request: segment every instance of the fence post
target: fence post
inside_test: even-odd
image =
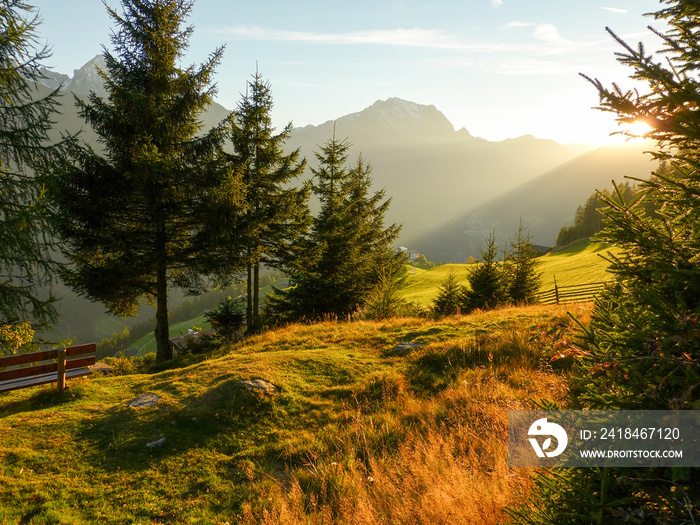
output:
[[[58,367],[58,372],[57,385],[59,392],[63,392],[65,388],[66,374],[66,350],[67,349],[63,348],[58,351],[58,357],[57,361]]]
[[[559,304],[560,299],[559,298],[559,293],[557,284],[556,280],[556,276],[554,276],[554,288],[556,300],[556,304]]]

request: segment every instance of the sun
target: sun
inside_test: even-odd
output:
[[[646,123],[640,120],[638,120],[631,123],[618,123],[616,132],[610,135],[605,142],[607,144],[630,144],[643,143],[649,139],[648,134],[653,131],[652,127]]]
[[[633,137],[642,139],[646,138],[647,134],[651,132],[653,129],[650,125],[645,122],[641,121],[635,121],[629,124],[621,126],[625,132]]]

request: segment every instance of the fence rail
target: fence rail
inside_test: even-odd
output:
[[[594,299],[603,289],[606,283],[604,282],[597,282],[578,285],[558,286],[555,279],[554,288],[538,293],[538,301],[542,304],[557,304],[590,301]]]

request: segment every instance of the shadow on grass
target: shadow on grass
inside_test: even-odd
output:
[[[264,446],[289,417],[288,411],[302,413],[309,407],[301,406],[299,400],[283,393],[272,396],[247,390],[228,375],[214,380],[215,386],[202,394],[185,397],[177,406],[162,401],[152,407],[132,408],[125,405],[110,408],[84,421],[75,436],[84,443],[85,458],[93,467],[107,471],[138,472],[144,471],[168,459],[195,449],[204,449],[231,456],[246,456],[252,453],[263,453]]]
[[[80,400],[86,396],[85,389],[80,383],[76,385],[68,385],[63,392],[59,392],[55,386],[51,385],[42,387],[31,394],[30,397],[4,403],[0,403],[0,418],[9,416],[20,413],[37,411],[55,407],[63,406]]]
[[[437,334],[445,336],[445,327],[441,326],[437,326],[429,328],[423,328],[416,330],[411,330],[401,337],[403,341],[412,343],[425,344],[430,342],[434,342],[434,339],[430,337]]]

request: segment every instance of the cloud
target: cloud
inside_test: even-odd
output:
[[[498,8],[503,5],[503,0],[491,0],[491,2],[494,8]]]
[[[546,23],[538,24],[533,34],[534,38],[541,41],[559,46],[564,46],[568,47],[574,44],[571,41],[561,36],[556,26]]]
[[[526,22],[514,21],[508,23],[505,27],[509,28],[513,27],[517,28],[524,27],[531,27],[535,25],[536,24]]]
[[[626,14],[629,12],[628,10],[611,7],[601,7],[601,9],[611,12],[616,13],[622,14]]]
[[[282,31],[256,26],[238,26],[218,30],[219,32],[239,39],[273,41],[332,44],[345,44],[354,45],[361,44],[444,49],[487,52],[494,50],[501,50],[503,46],[496,44],[466,44],[440,30],[421,29],[417,28],[413,29],[372,30],[341,33],[326,33]]]

